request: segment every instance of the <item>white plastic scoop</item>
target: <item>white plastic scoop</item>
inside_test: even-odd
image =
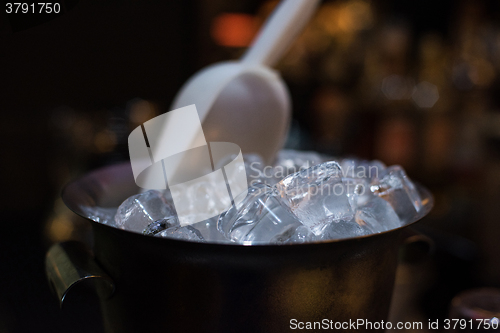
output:
[[[156,162],[177,152],[186,152],[207,142],[227,142],[237,144],[243,153],[259,153],[267,164],[272,163],[276,153],[283,145],[289,125],[291,109],[289,94],[284,83],[277,73],[269,68],[277,62],[307,23],[317,7],[319,0],[283,0],[267,22],[257,38],[240,61],[225,62],[212,65],[193,76],[181,89],[174,101],[171,110],[175,110],[195,104],[202,126],[203,134],[198,130],[200,122],[191,118],[188,123],[172,120],[180,113],[166,113],[160,122],[157,117],[145,123],[144,127],[152,146],[149,157],[144,154],[144,147],[137,147],[132,151],[139,151],[141,156],[135,156],[140,161],[137,174],[150,165],[155,165],[144,172],[143,189],[154,188],[157,184],[162,187],[162,167],[170,186],[180,178],[193,179],[185,176],[191,167],[198,168],[205,163],[208,157],[202,154],[170,160],[163,165]],[[142,136],[142,131],[137,131],[137,135]],[[129,151],[132,142],[129,136]]]
[[[291,110],[289,94],[284,83],[278,73],[269,68],[276,64],[308,22],[318,6],[319,0],[283,0],[268,20],[253,44],[240,61],[230,61],[211,65],[190,78],[177,95],[171,108],[173,110],[195,103],[207,142],[230,142],[238,144],[244,153],[259,153],[269,164],[283,144],[288,130]]]

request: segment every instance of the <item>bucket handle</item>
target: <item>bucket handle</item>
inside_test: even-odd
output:
[[[403,263],[414,263],[423,261],[429,257],[434,251],[435,246],[434,242],[431,238],[416,230],[413,228],[409,227],[404,229],[402,235],[403,239],[403,243],[399,251],[399,261]]]
[[[99,266],[94,260],[93,256],[89,249],[83,243],[74,241],[69,241],[52,245],[46,254],[45,265],[46,274],[49,282],[58,298],[61,308],[67,296],[68,291],[82,282],[92,280],[99,283],[98,288],[100,297],[107,298],[112,296],[115,289],[115,285],[113,281]]]

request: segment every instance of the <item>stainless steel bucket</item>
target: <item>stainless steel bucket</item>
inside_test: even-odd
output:
[[[297,322],[320,322],[324,325],[363,319],[373,322],[387,319],[398,259],[398,252],[406,236],[407,226],[386,232],[358,238],[309,244],[244,246],[240,245],[199,243],[152,237],[126,231],[93,222],[94,245],[90,252],[79,244],[71,243],[56,244],[48,252],[46,262],[47,274],[61,302],[72,286],[89,278],[103,281],[98,287],[106,332],[282,332],[290,330]],[[116,206],[129,196],[138,192],[133,179],[129,163],[108,167],[95,171],[68,185],[63,194],[63,200],[75,213],[84,216],[80,206]],[[419,186],[424,206],[416,221],[426,215],[434,205],[430,193]]]

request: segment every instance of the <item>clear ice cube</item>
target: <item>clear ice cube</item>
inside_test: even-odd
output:
[[[371,192],[369,180],[364,178],[345,178],[344,176],[343,181],[352,210],[355,211],[359,207],[364,205],[374,197],[374,194]]]
[[[143,234],[148,235],[154,235],[164,230],[178,225],[177,219],[175,217],[171,217],[169,218],[161,219],[153,222],[148,225],[143,231]]]
[[[353,158],[345,158],[347,159],[342,159],[339,164],[342,170],[342,173],[343,177],[348,178],[359,178],[356,176],[357,166],[360,160]]]
[[[338,222],[334,222],[325,227],[321,234],[316,235],[308,228],[303,225],[296,228],[291,228],[286,230],[281,234],[274,237],[270,242],[281,244],[303,243],[339,239],[352,238],[371,234],[372,232],[365,223],[358,223],[354,218],[350,220],[343,220]]]
[[[373,233],[377,233],[396,228],[401,226],[399,218],[390,204],[383,199],[375,196],[367,203],[356,211],[355,220],[358,225],[365,227]]]
[[[169,203],[161,193],[155,190],[151,190],[146,192],[132,196],[123,202],[118,208],[115,218],[116,226],[119,228],[142,233],[151,223],[164,218],[170,218],[178,224],[174,207]]]
[[[332,161],[316,165],[312,167],[288,176],[276,184],[276,188],[284,202],[305,226],[309,227],[312,232],[316,235],[321,234],[324,228],[332,222],[338,222],[344,220],[350,220],[354,215],[348,197],[346,188],[342,181],[342,174],[341,169],[338,163]]]
[[[318,238],[311,232],[309,228],[308,228],[303,225],[296,227],[291,227],[285,230],[283,233],[279,234],[272,238],[270,242],[276,244],[281,244],[302,243],[311,242]]]
[[[218,216],[190,225],[200,232],[203,237],[206,241],[215,242],[228,242],[229,240],[224,237],[217,229],[217,222],[219,217]]]
[[[162,231],[156,234],[155,236],[159,237],[172,238],[200,242],[205,242],[205,240],[201,233],[195,228],[190,225],[182,227],[178,226],[169,228]]]
[[[412,222],[422,206],[422,203],[419,195],[414,185],[408,177],[402,167],[396,165],[388,168],[383,172],[379,179],[375,179],[372,183],[371,187],[371,191],[385,200],[392,206],[399,218],[402,224]]]
[[[364,225],[359,225],[354,218],[350,220],[344,220],[328,225],[320,236],[319,234],[319,240],[323,240],[340,239],[357,237],[367,235],[373,233]]]
[[[344,159],[340,162],[341,169],[342,167],[343,177],[350,178],[356,178],[371,179],[378,178],[386,168],[385,164],[377,160],[370,161],[362,160],[354,158],[350,158]]]
[[[238,242],[247,245],[263,242],[268,242],[275,236],[292,226],[301,226],[300,222],[281,204],[279,198],[271,187],[265,184],[254,184],[249,190],[245,198],[238,207],[234,205],[228,210],[220,216],[217,225],[219,231],[227,238],[234,242]]]
[[[82,210],[86,217],[96,222],[112,226],[115,226],[115,222],[114,218],[118,208],[107,208],[96,206],[91,207],[89,206],[79,206]]]
[[[197,183],[192,186],[176,186],[174,190],[173,188],[164,191],[164,196],[169,203],[173,206],[173,202],[172,195],[184,198],[180,201],[174,206],[177,214],[182,215],[185,223],[193,223],[196,221],[203,221],[218,216],[218,212],[219,212],[231,204],[229,197],[227,194],[227,187],[217,186],[216,182],[217,180],[215,176],[210,176],[207,182],[201,182]]]
[[[275,174],[279,177],[283,178],[287,176],[298,172],[304,169],[306,169],[323,162],[323,157],[319,154],[315,152],[303,151],[285,150],[281,150],[277,155],[275,163]]]
[[[265,177],[263,171],[265,167],[265,164],[261,156],[257,154],[243,154],[243,159],[247,180],[248,184],[254,183],[258,183],[267,181],[267,177]],[[215,167],[216,170],[222,168],[236,158],[238,156],[235,154],[230,154],[219,160]]]
[[[374,160],[370,161],[363,161],[362,165],[364,166],[367,171],[367,177],[371,179],[378,178],[380,174],[381,174],[386,170],[387,166],[382,162],[378,160]]]

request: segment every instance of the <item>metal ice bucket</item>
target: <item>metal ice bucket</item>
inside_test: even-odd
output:
[[[398,252],[406,237],[407,226],[379,234],[350,239],[308,244],[244,246],[240,245],[199,243],[141,235],[93,222],[94,249],[87,251],[80,243],[62,243],[54,245],[47,254],[46,267],[48,278],[62,302],[71,287],[79,282],[91,279],[102,281],[98,286],[106,332],[287,332],[297,322],[320,322],[326,319],[331,323],[362,319],[374,322],[387,319],[398,260]],[[108,207],[116,206],[129,196],[139,192],[134,182],[130,165],[126,163],[97,170],[70,184],[64,189],[63,200],[75,213],[84,216],[80,205]],[[414,222],[426,215],[433,206],[432,196],[425,188],[418,186],[423,202],[423,209]]]

